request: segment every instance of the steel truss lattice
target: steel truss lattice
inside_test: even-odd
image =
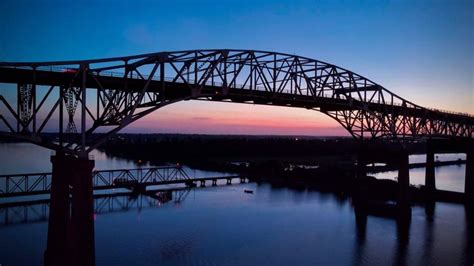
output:
[[[474,116],[467,114],[455,113],[422,107],[405,99],[364,77],[346,69],[317,60],[288,54],[260,51],[223,49],[168,52],[104,59],[79,61],[24,63],[0,63],[0,83],[17,84],[17,111],[13,102],[0,95],[0,129],[3,135],[21,138],[40,145],[72,154],[84,155],[102,143],[108,137],[135,121],[166,105],[185,100],[202,100],[299,107],[322,112],[335,119],[355,138],[364,139],[386,138],[406,141],[424,138],[473,138],[474,126]],[[46,130],[59,132],[59,142],[45,141],[40,134]],[[97,137],[96,132],[106,133]],[[79,114],[76,122],[76,108]]]

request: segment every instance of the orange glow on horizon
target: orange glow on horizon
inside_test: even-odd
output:
[[[135,122],[123,132],[136,133],[174,133],[197,134],[217,134],[282,135],[292,135],[347,136],[348,134],[344,128],[331,118],[319,112],[299,108],[295,108],[271,106],[264,106],[245,104],[204,102],[202,101],[192,101],[188,102],[177,103],[160,109],[144,118]]]

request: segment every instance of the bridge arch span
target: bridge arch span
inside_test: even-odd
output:
[[[347,130],[353,137],[361,139],[388,138],[402,140],[413,140],[423,138],[473,138],[474,126],[474,117],[468,114],[454,113],[421,107],[403,98],[372,81],[347,69],[315,59],[282,53],[251,50],[211,49],[153,53],[140,55],[90,60],[18,63],[0,62],[0,83],[16,83],[16,102],[7,101],[7,97],[0,96],[0,134],[21,138],[43,146],[75,154],[86,154],[110,136],[126,126],[163,106],[180,101],[190,99],[298,107],[319,111],[333,118]],[[58,141],[47,140],[42,135],[47,127],[51,131],[51,123],[55,123],[60,136]],[[96,135],[98,131],[106,134]]]

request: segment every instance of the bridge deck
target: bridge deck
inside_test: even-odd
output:
[[[213,181],[222,180],[227,180],[237,178],[243,178],[239,175],[219,176],[196,178],[190,178],[182,168],[177,166],[165,166],[163,167],[127,169],[95,171],[92,173],[93,185],[93,190],[101,190],[123,188],[135,190],[146,191],[146,187],[151,186],[178,184],[184,184],[191,185],[197,182]],[[51,186],[51,173],[32,173],[30,174],[24,174],[6,175],[0,176],[0,198],[34,195],[49,194]]]

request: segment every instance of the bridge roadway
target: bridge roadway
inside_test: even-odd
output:
[[[205,186],[206,181],[211,181],[212,185],[217,185],[217,180],[226,180],[229,185],[234,178],[240,178],[241,183],[247,180],[239,175],[206,177],[198,178],[190,178],[182,168],[178,166],[162,166],[160,167],[129,169],[105,170],[92,171],[92,182],[94,190],[103,190],[121,188],[126,188],[138,193],[147,193],[146,187],[150,186],[154,186],[176,184],[184,184],[189,187],[198,185]],[[31,173],[27,174],[0,175],[0,198],[47,194],[51,193],[51,187],[52,173]]]

